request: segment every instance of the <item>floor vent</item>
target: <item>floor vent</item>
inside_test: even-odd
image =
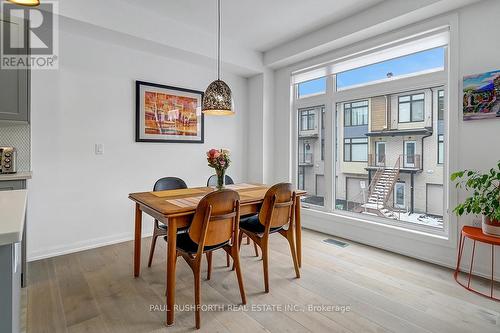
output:
[[[344,248],[348,246],[350,244],[341,241],[329,238],[324,240],[323,241],[323,242],[334,245],[340,247]]]

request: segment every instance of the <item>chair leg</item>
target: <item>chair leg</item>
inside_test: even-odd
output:
[[[246,236],[246,245],[250,245],[250,237]]]
[[[151,267],[156,244],[156,241],[159,235],[157,234],[156,229],[155,229],[153,234],[151,244],[149,257],[148,262],[148,267]]]
[[[292,257],[294,265],[296,276],[298,278],[300,278],[300,274],[297,256],[296,249],[295,245],[293,232],[292,230],[288,230],[286,234],[286,237],[289,243]]]
[[[239,286],[242,303],[244,306],[246,303],[246,296],[244,288],[242,273],[240,264],[239,251],[234,245],[232,248],[232,255],[233,259]]]
[[[268,240],[264,240],[261,245],[263,261],[264,280],[265,286],[265,292],[269,294],[269,265],[268,246]]]
[[[206,255],[208,265],[207,272],[207,280],[210,280],[211,276],[212,268],[212,252],[207,252]]]
[[[226,253],[226,267],[230,267],[230,258],[229,254]]]
[[[258,257],[259,255],[257,244],[254,242],[253,243],[255,252],[255,256]]]
[[[196,329],[200,329],[201,323],[200,309],[201,295],[201,257],[200,260],[196,263],[195,263],[193,271],[194,275],[195,293],[195,317]]]
[[[238,252],[240,251],[241,247],[241,245],[244,234],[240,229],[238,237]],[[234,272],[235,268],[235,264],[233,260],[233,264],[232,269]]]

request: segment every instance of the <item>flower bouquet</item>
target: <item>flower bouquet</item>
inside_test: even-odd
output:
[[[230,155],[230,151],[226,149],[219,149],[221,150],[214,149],[210,149],[206,154],[207,156],[208,166],[214,168],[216,172],[217,178],[217,189],[221,189],[224,188],[225,178],[225,174],[226,170],[229,166],[231,161],[229,157]]]

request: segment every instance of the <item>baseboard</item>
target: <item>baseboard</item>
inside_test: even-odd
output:
[[[104,237],[91,239],[49,248],[42,249],[32,252],[28,252],[27,257],[28,262],[49,258],[72,253],[83,251],[133,240],[135,234],[128,232],[127,233],[117,234]],[[149,237],[151,236],[151,232],[143,232],[142,238]]]

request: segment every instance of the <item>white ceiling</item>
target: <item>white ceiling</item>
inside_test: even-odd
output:
[[[260,51],[265,51],[329,24],[338,21],[377,4],[385,0],[222,0],[223,36],[249,49]],[[121,0],[161,15],[170,20],[176,21],[197,30],[216,33],[216,0]]]

